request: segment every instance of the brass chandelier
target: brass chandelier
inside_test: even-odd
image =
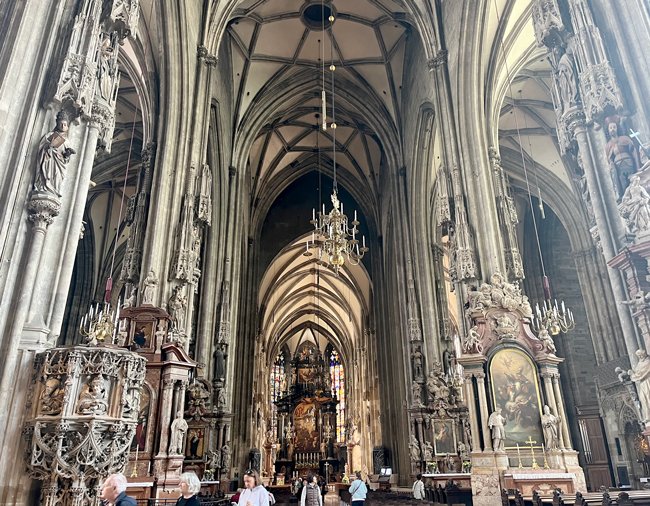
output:
[[[336,136],[334,78],[335,67],[332,55],[332,61],[329,68],[331,72],[331,105],[332,121],[329,127],[332,133],[333,190],[331,197],[332,208],[327,214],[324,203],[321,211],[312,210],[312,218],[310,222],[314,227],[311,239],[307,241],[305,254],[309,254],[309,248],[318,247],[319,260],[334,270],[337,275],[340,268],[345,264],[346,260],[352,265],[358,265],[368,249],[365,244],[365,236],[362,236],[361,246],[357,237],[359,223],[355,209],[354,218],[349,224],[348,217],[344,214],[343,205],[338,196],[336,157]],[[321,99],[322,111],[322,129],[327,130],[324,53],[322,53],[322,86]],[[330,32],[335,17],[331,14],[328,19]],[[320,145],[318,148],[320,156]]]

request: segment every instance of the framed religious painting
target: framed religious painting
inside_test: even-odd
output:
[[[493,409],[501,407],[501,413],[505,420],[504,426],[505,432],[505,447],[524,446],[532,441],[539,446],[544,442],[541,423],[541,401],[537,366],[525,352],[516,348],[503,348],[493,355],[489,365],[490,386],[493,404]]]
[[[450,420],[435,420],[433,423],[434,438],[433,436],[434,449],[434,453],[438,456],[457,453],[456,444],[455,424],[453,420],[449,419]]]

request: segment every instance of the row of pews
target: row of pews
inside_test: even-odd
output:
[[[512,492],[503,489],[501,493],[502,506],[642,506],[646,506],[650,505],[650,491],[643,490],[633,491],[624,491],[620,492],[616,495],[607,491],[594,493],[582,493],[578,492],[574,495],[564,494],[558,490],[554,491],[552,498],[540,496],[536,491],[533,494],[532,498],[524,498],[519,490]]]

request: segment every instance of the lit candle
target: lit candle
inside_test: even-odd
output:
[[[313,208],[312,211],[312,220],[316,221],[315,220],[315,208]]]

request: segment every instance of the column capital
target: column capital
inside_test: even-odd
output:
[[[447,63],[448,57],[448,51],[445,49],[440,49],[437,53],[433,58],[428,61],[428,69],[431,71],[438,68]]]
[[[45,231],[59,213],[61,207],[61,203],[60,199],[49,192],[39,191],[35,191],[31,194],[27,209],[28,213],[28,219],[32,224],[35,231]]]

